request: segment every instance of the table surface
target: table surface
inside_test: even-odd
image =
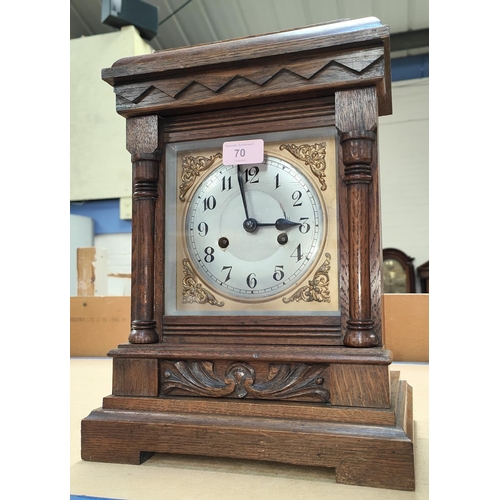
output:
[[[80,455],[80,423],[92,410],[101,406],[103,397],[111,394],[112,374],[112,360],[108,358],[70,358],[70,378],[70,494],[76,495],[129,500],[160,500],[176,498],[180,500],[256,500],[288,498],[294,500],[317,500],[337,498],[344,500],[425,500],[429,499],[429,406],[428,402],[429,368],[428,363],[392,363],[391,370],[400,372],[400,378],[407,381],[413,388],[413,408],[415,427],[414,453],[415,457],[416,491],[410,492],[336,484],[334,472],[325,468],[306,467],[241,460],[157,454],[140,466],[99,463],[82,461]]]

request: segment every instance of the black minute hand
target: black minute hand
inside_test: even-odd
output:
[[[243,173],[240,168],[242,166],[238,165],[237,166],[238,178],[238,182],[240,190],[242,200],[244,208],[245,214],[246,219],[249,219],[248,210],[246,201],[246,197],[244,188]]]
[[[252,233],[256,231],[258,224],[256,220],[249,217],[248,213],[248,209],[246,199],[245,189],[244,188],[243,173],[240,168],[240,165],[237,165],[238,178],[238,182],[245,213],[245,219],[243,223],[243,229],[249,233]]]

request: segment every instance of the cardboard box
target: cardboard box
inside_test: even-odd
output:
[[[71,327],[70,356],[95,357],[106,356],[108,351],[115,348],[120,344],[128,342],[128,338],[130,331],[130,313],[131,307],[130,296],[91,296],[87,297],[71,297]],[[429,362],[429,294],[384,294],[384,315],[385,347],[393,352],[394,361]]]
[[[429,362],[429,294],[414,293],[406,294],[384,294],[384,319],[385,347],[393,352],[393,361],[410,362]]]
[[[131,296],[72,296],[70,300],[70,357],[101,357],[106,356],[108,351],[115,348],[120,344],[127,343],[130,330]]]

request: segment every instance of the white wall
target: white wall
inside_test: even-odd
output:
[[[384,248],[391,247],[399,249],[415,259],[413,263],[416,269],[419,265],[429,260],[429,78],[393,82],[393,115],[386,117],[381,117],[379,121],[382,232],[382,243]],[[420,290],[417,277],[417,291]]]
[[[113,296],[117,296],[130,295],[131,291],[131,278],[122,275],[130,275],[131,271],[131,233],[116,233],[114,234],[103,234],[95,235],[94,240],[96,247],[107,249],[108,257],[108,295]]]
[[[130,156],[125,147],[125,119],[116,113],[115,95],[111,86],[101,79],[101,69],[111,67],[116,60],[128,56],[152,53],[152,49],[141,37],[134,26],[126,26],[117,32],[70,40],[70,99],[70,158],[71,166],[70,189],[70,200],[88,200],[118,198],[131,196],[131,179]]]

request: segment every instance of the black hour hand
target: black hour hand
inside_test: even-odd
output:
[[[284,218],[280,218],[274,223],[263,223],[255,221],[255,219],[247,219],[244,224],[244,227],[247,222],[250,226],[251,222],[255,227],[275,227],[277,230],[282,231],[288,229],[292,227],[301,225],[301,223],[290,221]],[[248,228],[245,229],[249,232],[253,232],[254,229],[251,230]]]
[[[301,223],[299,222],[294,222],[283,218],[279,218],[275,223],[275,226],[277,230],[282,231],[292,227],[301,225]]]

